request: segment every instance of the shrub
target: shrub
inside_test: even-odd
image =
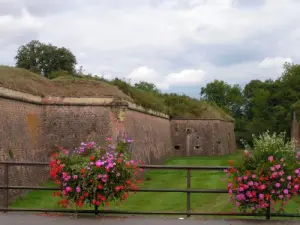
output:
[[[61,191],[59,192],[55,192],[54,195],[62,197],[62,200],[57,203],[63,207],[68,207],[70,203],[74,203],[81,208],[85,204],[89,205],[100,206],[108,205],[112,202],[121,202],[129,196],[129,189],[137,189],[137,184],[141,181],[137,180],[140,176],[138,167],[136,162],[130,159],[130,145],[132,141],[128,139],[119,140],[116,146],[113,146],[109,137],[107,150],[96,146],[95,142],[82,143],[80,147],[76,149],[72,152],[62,148],[61,147],[59,152],[54,154],[50,162],[51,169],[50,174],[56,183],[60,185]]]
[[[240,210],[244,212],[249,211],[263,213],[270,207],[275,211],[274,205],[281,202],[279,209],[282,212],[285,204],[294,196],[299,194],[300,178],[300,157],[294,150],[292,142],[285,142],[285,134],[283,133],[278,135],[267,132],[257,137],[253,135],[253,149],[249,149],[249,146],[246,146],[245,156],[241,163],[235,165],[231,162],[232,167],[228,170],[225,171],[229,177],[228,182],[228,189],[231,199]]]
[[[48,78],[50,79],[54,79],[60,77],[67,76],[71,76],[69,77],[73,76],[73,75],[66,71],[62,70],[58,70],[56,71],[52,71],[52,72],[48,74]]]

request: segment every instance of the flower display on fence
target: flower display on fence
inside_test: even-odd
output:
[[[53,194],[62,198],[58,204],[64,207],[68,207],[70,203],[74,203],[81,208],[85,204],[97,206],[108,206],[112,201],[118,204],[126,199],[129,195],[129,190],[136,190],[141,177],[142,170],[137,167],[142,162],[136,162],[130,158],[130,145],[133,140],[127,139],[118,139],[116,146],[112,145],[111,138],[106,138],[108,147],[104,149],[99,147],[93,142],[81,143],[80,147],[71,152],[61,147],[58,153],[53,154],[50,163],[50,176],[61,188],[61,192],[56,192]]]
[[[285,142],[285,134],[275,135],[276,134],[270,135],[268,131],[264,134],[253,138],[253,149],[245,152],[244,158],[241,163],[234,165],[234,163],[230,161],[231,167],[227,170],[225,170],[228,176],[228,191],[233,202],[241,211],[264,212],[270,207],[274,211],[276,210],[283,211],[285,204],[294,196],[300,194],[300,155],[294,151],[294,148],[291,142]]]

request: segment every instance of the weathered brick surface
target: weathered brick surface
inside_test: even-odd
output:
[[[173,154],[172,146],[170,136],[170,121],[167,119],[156,117],[146,114],[130,110],[126,111],[126,115],[124,123],[126,132],[134,139],[133,152],[133,157],[137,160],[142,160],[146,164],[156,164],[161,162]]]
[[[59,145],[69,149],[71,149],[79,146],[81,142],[93,141],[100,145],[104,143],[106,137],[112,135],[111,123],[109,115],[110,111],[109,107],[93,106],[44,106],[45,111],[44,120],[44,125],[46,144],[46,148],[53,151],[56,149],[55,146]]]
[[[43,112],[41,107],[37,105],[10,100],[2,99],[0,97],[0,122],[1,126],[0,133],[0,160],[23,161],[43,161],[48,162],[47,151],[45,147],[45,135],[43,127]],[[37,185],[42,181],[48,178],[48,174],[47,169],[43,168],[23,167],[11,166],[9,169],[9,185]],[[14,200],[18,196],[25,192],[17,190],[10,190],[9,193],[10,200]],[[3,186],[3,166],[0,170],[0,182]],[[0,193],[0,205],[3,204],[3,189]]]
[[[204,156],[223,155],[228,154],[236,151],[235,139],[234,132],[234,124],[230,122],[215,120],[171,120],[171,130],[173,146],[175,155],[181,156],[206,155]],[[175,146],[178,146],[176,151]]]

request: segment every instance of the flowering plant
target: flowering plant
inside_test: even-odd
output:
[[[232,167],[225,171],[228,176],[228,191],[232,200],[241,211],[249,211],[262,213],[266,211],[269,207],[275,210],[273,206],[280,202],[279,211],[283,211],[284,206],[292,197],[300,193],[300,159],[299,154],[296,153],[291,142],[285,142],[285,135],[284,133],[277,135],[275,134],[271,135],[267,132],[257,137],[253,136],[253,149],[245,152],[244,158],[240,164],[233,165],[232,160],[230,163]],[[249,145],[245,147],[249,149]]]
[[[60,151],[52,156],[50,163],[51,170],[50,171],[51,178],[61,187],[61,191],[53,193],[55,196],[59,196],[63,199],[57,203],[63,207],[68,207],[70,203],[74,203],[81,208],[85,204],[97,206],[101,206],[108,205],[115,200],[118,204],[129,196],[130,189],[136,190],[140,175],[139,172],[142,170],[137,167],[137,162],[130,159],[130,147],[132,140],[128,139],[123,139],[119,140],[116,146],[113,146],[111,142],[111,138],[107,138],[108,146],[106,149],[101,148],[96,146],[95,142],[81,143],[80,147],[72,152],[60,147]]]

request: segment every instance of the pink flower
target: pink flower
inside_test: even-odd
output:
[[[253,186],[254,185],[253,181],[249,181],[248,184],[249,186]]]
[[[78,194],[81,190],[79,186],[76,187],[76,191]]]
[[[256,175],[254,173],[252,176],[253,179],[256,179]]]
[[[71,192],[72,190],[72,188],[68,186],[67,186],[65,190],[67,191],[65,192]]]
[[[281,186],[280,183],[276,183],[275,186],[278,188]]]
[[[228,187],[232,187],[232,183],[230,181],[228,184]]]
[[[107,137],[106,140],[108,142],[112,141],[112,138],[111,137]]]
[[[262,185],[259,187],[263,190],[266,189],[266,185],[262,184],[264,185]]]
[[[288,189],[284,189],[283,193],[284,191],[284,194],[288,194],[289,193]]]
[[[243,179],[246,180],[248,179],[248,176],[243,176]]]
[[[281,168],[280,164],[276,165],[275,166],[275,167],[277,170]]]
[[[295,174],[299,174],[300,172],[299,168],[298,170],[297,168],[295,171]]]
[[[98,161],[97,160],[95,164],[97,168],[101,167],[104,163],[99,160]]]
[[[275,171],[275,167],[271,167],[271,171]]]
[[[279,195],[279,198],[282,199],[283,197],[283,195]]]
[[[291,180],[292,179],[290,175],[287,177],[287,180]]]
[[[278,174],[278,172],[273,172],[272,175],[273,178],[276,178]]]
[[[273,162],[274,158],[273,156],[269,156],[268,159],[270,162]]]
[[[264,194],[259,194],[259,199],[264,199]]]
[[[247,191],[246,194],[247,197],[251,198],[252,197],[252,193],[249,191]]]
[[[299,185],[297,184],[293,187],[297,190],[299,189]]]

